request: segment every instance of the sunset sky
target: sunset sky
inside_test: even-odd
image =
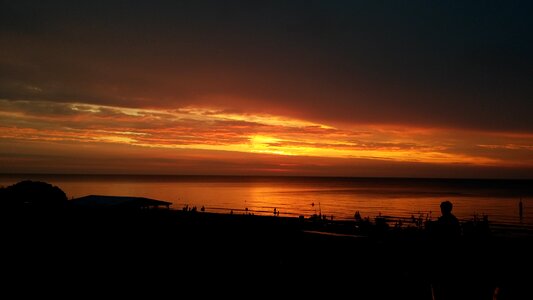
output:
[[[457,1],[70,1],[0,1],[0,173],[53,173],[363,176],[533,178],[533,3],[526,1],[484,1],[476,3]]]

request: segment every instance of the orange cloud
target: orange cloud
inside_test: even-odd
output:
[[[397,162],[484,166],[533,167],[533,136],[525,134],[518,135],[494,132],[479,132],[455,130],[440,128],[418,128],[402,126],[353,124],[345,129],[298,119],[262,114],[246,114],[230,113],[216,109],[197,107],[187,107],[176,109],[141,109],[77,103],[65,103],[0,100],[0,138],[5,140],[112,144],[118,144],[155,149],[180,149],[225,151],[290,156],[353,159],[364,159]]]

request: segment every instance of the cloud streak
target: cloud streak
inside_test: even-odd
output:
[[[532,3],[504,3],[500,1],[485,1],[481,4],[467,3],[446,4],[434,2],[417,5],[417,1],[384,5],[371,1],[336,1],[244,3],[226,0],[223,6],[218,1],[184,2],[153,1],[126,5],[111,1],[82,4],[69,1],[56,1],[52,3],[8,1],[2,3],[0,19],[0,98],[12,100],[52,101],[66,103],[77,102],[116,107],[172,109],[176,107],[216,107],[245,113],[275,115],[329,124],[384,124],[418,127],[454,127],[458,129],[533,133],[533,124],[529,115],[533,90],[530,83],[533,69],[531,34],[533,22],[530,16]]]
[[[485,177],[489,176],[532,177],[533,108],[532,3],[487,0],[482,3],[409,1],[385,3],[374,1],[207,1],[145,1],[126,4],[122,1],[23,1],[0,1],[0,157],[0,171],[45,170],[46,163],[57,172],[68,164],[84,172],[84,168],[106,172],[127,172],[127,168],[152,173],[149,167],[177,174],[182,167],[190,172],[212,173],[209,164],[220,173],[270,172],[336,175],[460,176]],[[84,160],[95,162],[93,168],[77,159],[86,148],[95,152],[82,154]],[[118,162],[126,156],[129,164]]]
[[[353,128],[338,128],[323,124],[278,116],[254,114],[238,114],[210,108],[188,107],[173,109],[140,109],[78,103],[67,103],[0,100],[0,138],[6,140],[52,142],[121,144],[136,147],[163,149],[210,150],[289,156],[377,160],[395,162],[513,167],[522,166],[533,166],[532,136],[525,134],[520,135],[452,130],[441,128],[413,128],[370,125]]]

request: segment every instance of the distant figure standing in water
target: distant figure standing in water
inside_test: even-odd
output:
[[[460,236],[461,230],[460,224],[457,218],[451,213],[453,205],[450,201],[443,201],[440,205],[442,216],[438,218],[437,223],[438,227],[438,231],[441,237],[447,237],[447,238]]]

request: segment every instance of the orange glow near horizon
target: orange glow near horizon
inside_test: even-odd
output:
[[[9,140],[51,142],[120,144],[155,149],[190,149],[224,151],[247,153],[267,154],[279,157],[286,156],[379,160],[383,161],[440,164],[457,164],[478,166],[533,167],[533,135],[500,133],[437,128],[420,128],[404,126],[354,124],[348,128],[337,128],[333,126],[288,117],[263,114],[238,114],[210,108],[190,107],[175,109],[154,109],[126,108],[92,104],[16,101],[0,100],[0,139]]]

